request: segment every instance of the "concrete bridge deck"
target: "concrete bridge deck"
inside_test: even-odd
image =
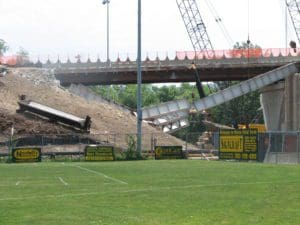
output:
[[[280,50],[276,49],[276,55],[272,51],[260,50],[252,53],[246,50],[241,50],[238,52],[234,50],[230,53],[217,54],[214,52],[210,55],[200,55],[193,52],[182,52],[177,53],[175,59],[171,60],[168,57],[162,60],[157,57],[155,60],[146,59],[142,64],[143,83],[157,83],[180,82],[195,82],[194,72],[191,66],[194,62],[199,72],[201,81],[221,81],[246,80],[255,76],[287,64],[300,61],[300,49],[295,50],[288,49]],[[96,63],[89,60],[85,63],[79,61],[75,63],[68,62],[64,63],[61,62],[41,64],[42,67],[54,69],[55,76],[60,80],[61,84],[67,86],[73,83],[86,85],[109,84],[127,84],[136,83],[136,61],[131,61],[128,59],[124,61],[118,59],[114,62],[101,62],[99,59]]]

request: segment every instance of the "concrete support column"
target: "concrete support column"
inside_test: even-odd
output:
[[[262,104],[264,118],[267,131],[277,131],[282,130],[284,123],[284,113],[285,109],[284,104],[284,90],[285,86],[284,82],[278,82],[280,83],[273,84],[261,89],[261,106]]]
[[[286,79],[285,88],[285,103],[286,101],[285,108],[285,130],[290,131],[295,131],[300,130],[300,78],[300,74],[296,74],[292,76],[291,76]]]
[[[293,130],[293,119],[294,121],[293,114],[294,109],[293,104],[294,89],[293,84],[293,76],[288,76],[290,77],[286,78],[285,87],[285,123],[284,130]]]
[[[285,82],[281,82],[276,84],[271,85],[261,90],[261,103],[263,110],[266,127],[268,131],[296,131],[300,130],[300,74],[296,74],[286,78]]]

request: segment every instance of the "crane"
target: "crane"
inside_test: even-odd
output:
[[[202,51],[213,50],[213,46],[212,45],[206,29],[206,27],[202,18],[196,2],[195,0],[176,0],[179,9],[187,31],[192,44],[195,51]]]
[[[211,42],[207,32],[206,27],[202,18],[196,2],[195,0],[176,0],[178,7],[184,23],[190,39],[195,52],[199,51],[204,52],[209,50],[213,50]],[[205,97],[205,94],[196,65],[195,64],[191,66],[195,71],[196,84],[200,97],[201,98]]]
[[[298,0],[287,0],[285,1],[293,24],[298,40],[298,43],[300,43],[300,10],[299,5],[300,7],[300,1]],[[294,47],[296,47],[295,45]]]
[[[204,22],[201,16],[196,0],[176,0],[178,7],[184,23],[190,39],[195,52],[204,52],[208,55],[213,52],[213,47],[211,42]],[[205,0],[210,10],[229,44],[232,45],[233,41],[228,32],[217,12],[212,4],[209,0]],[[206,97],[204,91],[197,68],[194,63],[191,68],[195,70],[195,75],[197,88],[200,96],[200,98]],[[221,82],[217,82],[218,86],[222,89],[228,86],[228,84]]]

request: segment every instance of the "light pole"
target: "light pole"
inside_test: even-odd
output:
[[[107,6],[107,53],[106,51],[107,55],[107,63],[106,61],[107,70],[110,65],[109,52],[109,8],[110,0],[103,0],[102,4]],[[110,85],[108,85],[107,90],[107,99],[110,99]],[[107,72],[108,74],[108,71]]]
[[[142,141],[142,108],[141,110],[142,104],[142,97],[141,88],[142,80],[141,61],[141,0],[138,0],[138,32],[137,61],[137,86],[138,84],[137,91],[137,134],[138,132],[137,139],[137,151],[139,156],[141,155]]]
[[[109,64],[109,6],[110,0],[103,0],[102,4],[105,5],[106,3],[107,9],[107,64]]]

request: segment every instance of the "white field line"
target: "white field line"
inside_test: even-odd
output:
[[[66,186],[68,186],[68,183],[64,181],[61,177],[58,177],[58,178],[61,182],[62,183]]]
[[[78,168],[82,170],[88,171],[88,172],[92,173],[105,177],[105,178],[119,183],[128,185],[128,183],[118,179],[108,176],[100,172],[85,168],[80,166],[75,166]]]
[[[287,181],[285,182],[250,182],[225,184],[221,184],[195,185],[176,186],[162,187],[155,187],[140,189],[139,189],[117,190],[97,192],[74,193],[55,195],[47,195],[42,197],[38,196],[13,197],[5,198],[0,198],[0,201],[23,200],[27,199],[48,198],[60,198],[67,197],[86,196],[103,194],[116,193],[120,193],[141,192],[155,191],[170,190],[176,190],[193,188],[210,187],[232,186],[247,185],[268,184],[282,184],[295,183],[299,183],[299,181]]]
[[[20,181],[17,181],[15,185],[18,186],[20,183]]]

